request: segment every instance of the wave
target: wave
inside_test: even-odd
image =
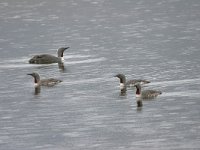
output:
[[[199,98],[200,96],[200,95],[199,91],[195,90],[189,90],[187,91],[183,90],[185,91],[175,92],[167,92],[162,94],[162,98],[163,96],[166,97],[188,97]]]
[[[160,85],[171,86],[175,86],[183,84],[199,84],[200,82],[200,78],[196,78],[192,79],[185,79],[181,80],[167,81],[156,82],[152,82],[151,85]]]

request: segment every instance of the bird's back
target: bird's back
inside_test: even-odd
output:
[[[162,92],[161,91],[151,90],[145,90],[143,91],[142,92],[142,98],[144,98],[148,99],[149,97],[149,99],[157,97],[157,96],[162,94]]]
[[[42,54],[40,55],[36,55],[28,61],[30,62],[28,63],[33,64],[44,64],[59,63],[60,61],[60,59],[59,58],[52,55],[46,54]]]
[[[55,85],[61,82],[62,82],[62,80],[51,78],[49,79],[44,79],[40,81],[40,85],[43,86],[49,86],[50,87]]]
[[[126,82],[126,86],[134,86],[136,84],[141,84],[141,85],[150,83],[150,81],[140,79],[136,79],[134,80],[130,80]]]

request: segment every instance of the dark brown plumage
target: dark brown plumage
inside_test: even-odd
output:
[[[62,63],[63,59],[63,54],[65,50],[69,48],[70,47],[61,47],[63,48],[59,48],[57,52],[57,57],[52,55],[46,54],[37,55],[33,56],[34,57],[30,59],[29,62],[31,64],[45,64],[58,63]]]

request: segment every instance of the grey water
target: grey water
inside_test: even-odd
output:
[[[94,150],[132,150],[143,149],[154,150],[189,149],[200,149],[200,45],[200,0],[151,0],[112,0],[108,1],[102,0],[39,0],[35,1],[19,0],[12,1],[8,0],[0,0],[0,130],[0,150],[77,150],[81,149]],[[124,96],[120,95],[118,79],[113,77],[118,73],[124,73],[128,79],[144,79],[152,81],[143,89],[154,89],[163,91],[162,95],[151,101],[143,101],[143,108],[137,108],[134,88],[129,88]],[[58,48],[65,46],[71,47],[64,54],[65,60],[64,69],[59,68],[57,64],[43,65],[28,64],[28,60],[36,54],[45,53],[55,55]],[[54,77],[64,81],[52,88],[42,87],[40,93],[34,93],[33,78],[26,73],[37,72],[44,78]]]

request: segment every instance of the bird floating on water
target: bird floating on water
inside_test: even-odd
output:
[[[29,61],[30,64],[44,64],[59,63],[64,63],[64,59],[63,54],[65,50],[69,48],[70,47],[61,47],[63,48],[59,48],[57,52],[57,57],[49,54],[45,54],[37,55],[33,56]]]
[[[141,85],[139,84],[137,84],[135,85],[136,89],[136,98],[147,99],[152,99],[157,97],[157,96],[162,94],[162,92],[161,91],[153,90],[146,90],[142,91],[141,89]]]
[[[150,83],[150,81],[139,79],[130,80],[126,82],[126,78],[125,75],[120,73],[120,74],[115,75],[114,77],[118,77],[120,80],[120,89],[122,89],[126,87],[134,86],[136,84],[141,84],[141,85]]]
[[[32,73],[30,73],[26,75],[31,75],[34,79],[35,87],[46,86],[51,87],[63,81],[61,80],[52,78],[46,79],[42,79],[41,81],[39,74],[35,72]]]

